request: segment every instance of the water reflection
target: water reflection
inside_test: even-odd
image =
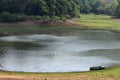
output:
[[[80,53],[80,57],[82,53],[83,56],[101,56],[107,58],[109,58],[113,60],[120,61],[120,52],[119,54],[120,50],[120,49],[98,49],[94,50],[91,50],[83,52],[76,54],[78,57]]]
[[[9,36],[4,37],[0,37],[0,61],[1,65],[2,65],[0,69],[3,70],[14,71],[33,72],[61,72],[80,71],[88,71],[90,66],[101,65],[107,66],[114,65],[119,65],[120,63],[120,53],[119,55],[120,49],[120,34],[118,33],[113,33],[105,31],[90,31],[84,30],[86,31],[82,31],[76,30],[78,31],[73,30],[69,31],[53,31],[42,34],[27,35]]]
[[[8,48],[12,48],[18,50],[28,50],[34,48],[36,49],[41,47],[45,47],[45,45],[33,43],[27,42],[12,42],[0,41],[0,47],[5,48],[5,49]]]

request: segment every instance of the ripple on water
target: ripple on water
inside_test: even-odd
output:
[[[119,55],[120,49],[120,39],[118,34],[108,33],[107,34],[102,32],[80,31],[73,31],[68,33],[63,32],[66,34],[60,33],[62,36],[57,36],[57,34],[53,35],[40,34],[34,35],[13,36],[4,37],[0,37],[0,63],[2,66],[0,69],[3,70],[15,71],[34,72],[62,72],[81,71],[88,71],[90,66],[104,65],[106,66],[118,64],[120,65],[120,53]]]

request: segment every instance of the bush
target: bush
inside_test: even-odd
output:
[[[45,15],[41,17],[41,20],[50,20],[50,17],[49,16],[45,16]]]
[[[50,18],[50,16],[44,16],[46,15],[42,16],[37,15],[39,16],[31,15],[32,16],[27,16],[23,14],[12,14],[8,12],[4,12],[0,14],[0,21],[3,22],[14,22],[27,21],[32,21],[41,20],[45,21],[49,20],[47,21],[51,20],[55,21],[60,20],[66,21],[66,19],[71,19],[70,15],[61,15],[60,17],[56,16],[54,16]]]
[[[17,21],[27,21],[28,19],[29,18],[25,15],[16,15],[17,17]]]
[[[56,16],[55,15],[52,19],[55,21],[60,20],[60,17]]]
[[[34,21],[37,20],[41,20],[41,16],[28,16],[28,20]]]
[[[81,15],[79,13],[75,16],[78,18],[81,18]]]
[[[70,15],[65,15],[66,20],[67,19],[71,19]]]
[[[1,12],[0,19],[2,22],[15,22],[17,20],[17,16],[13,15],[8,12],[3,12],[2,14]]]
[[[66,21],[66,17],[63,15],[61,15],[60,19],[64,21]]]
[[[35,20],[35,16],[28,16],[28,20],[33,21]]]

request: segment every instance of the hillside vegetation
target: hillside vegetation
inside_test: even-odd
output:
[[[3,22],[13,22],[20,21],[37,20],[65,20],[66,18],[69,19],[76,17],[80,17],[81,16],[80,13],[84,13],[86,14],[90,13],[99,14],[106,14],[111,15],[116,17],[120,17],[120,1],[118,0],[0,0],[0,21]]]
[[[107,30],[111,31],[120,32],[120,19],[112,19],[111,16],[103,15],[87,14],[81,14],[81,18],[74,18],[70,20],[63,21],[59,20],[54,22],[54,21],[49,23],[45,23],[38,21],[29,21],[14,23],[0,23],[0,31],[1,35],[8,34],[19,34],[34,33],[38,33],[43,31],[54,30]]]

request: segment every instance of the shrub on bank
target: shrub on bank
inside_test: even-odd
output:
[[[48,21],[46,20],[51,21],[49,20],[54,21],[61,20],[65,21],[66,19],[70,19],[72,18],[68,15],[54,16],[51,17],[46,15],[42,16],[36,15],[38,16],[34,15],[30,15],[30,16],[22,14],[12,14],[8,12],[2,12],[0,15],[0,22],[15,22],[28,21],[38,21],[36,20]]]
[[[15,21],[24,21],[28,20],[27,16],[25,15],[15,15],[17,16],[17,20]]]
[[[17,20],[17,16],[13,15],[8,12],[5,12],[1,13],[0,17],[0,21],[5,22],[15,22]]]
[[[27,16],[27,20],[31,21],[40,20],[41,18],[41,16]]]
[[[26,21],[27,19],[28,18],[24,15],[18,15],[12,14],[8,12],[4,12],[0,14],[0,21],[3,22],[13,22]]]

